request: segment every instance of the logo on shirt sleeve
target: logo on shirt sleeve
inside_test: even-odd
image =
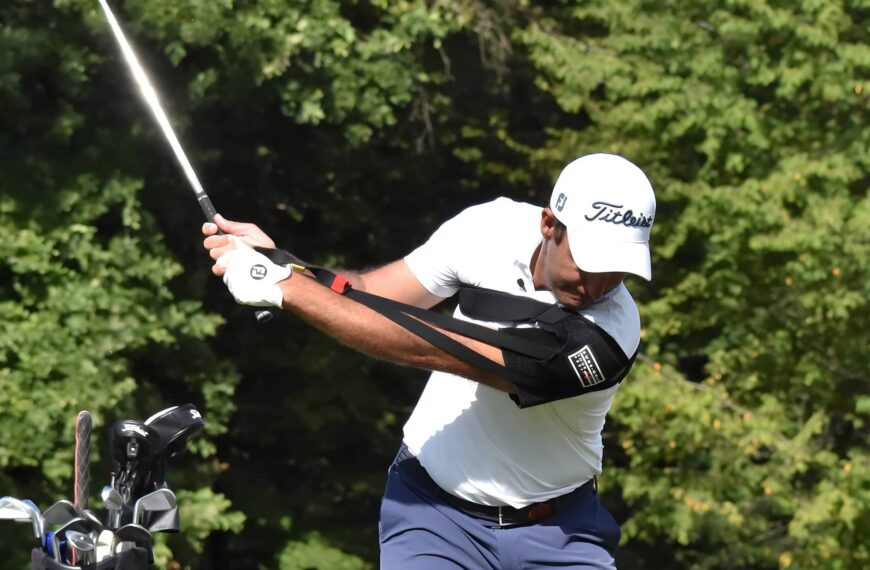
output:
[[[568,360],[579,379],[581,384],[585,389],[604,382],[605,378],[600,368],[590,347],[587,345],[577,351],[567,356]]]

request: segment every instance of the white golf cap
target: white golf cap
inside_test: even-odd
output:
[[[655,214],[656,203],[652,185],[644,173],[633,163],[617,155],[599,153],[583,156],[569,163],[561,172],[554,187],[549,205],[556,218],[566,226],[573,259],[581,270],[597,273],[608,272],[625,272],[640,276],[647,280],[651,279],[649,237]]]

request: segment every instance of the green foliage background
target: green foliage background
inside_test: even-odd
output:
[[[501,195],[543,204],[562,164],[589,151],[619,152],[641,165],[654,181],[659,204],[654,236],[654,282],[628,284],[642,305],[644,328],[641,360],[618,394],[606,430],[605,501],[623,525],[620,568],[866,568],[870,563],[870,488],[868,348],[870,277],[868,88],[870,7],[866,0],[528,1],[432,0],[130,0],[113,4],[213,201],[228,218],[257,221],[286,249],[323,264],[364,268],[407,254],[443,220],[469,205]],[[376,519],[384,473],[426,374],[362,358],[283,314],[265,327],[230,301],[200,248],[200,215],[180,172],[132,84],[97,3],[91,0],[7,1],[0,21],[0,494],[32,498],[43,507],[72,493],[73,423],[79,408],[95,415],[95,494],[108,477],[105,431],[118,418],[143,418],[166,406],[193,401],[204,413],[209,429],[169,474],[181,496],[184,531],[158,544],[160,568],[372,568],[377,560]],[[9,524],[0,535],[0,554],[9,568],[27,566],[27,529]]]

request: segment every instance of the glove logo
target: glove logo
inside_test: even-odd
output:
[[[251,267],[250,272],[250,276],[255,280],[261,280],[266,277],[268,272],[265,266],[260,264],[256,264]]]

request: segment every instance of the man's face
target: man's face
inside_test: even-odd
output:
[[[544,239],[534,271],[536,286],[543,286],[554,294],[559,302],[571,309],[577,310],[589,306],[620,285],[624,280],[627,274],[623,272],[592,273],[581,270],[576,264],[573,259],[567,234],[563,232],[561,239],[557,240],[556,220],[546,209],[541,227]]]

